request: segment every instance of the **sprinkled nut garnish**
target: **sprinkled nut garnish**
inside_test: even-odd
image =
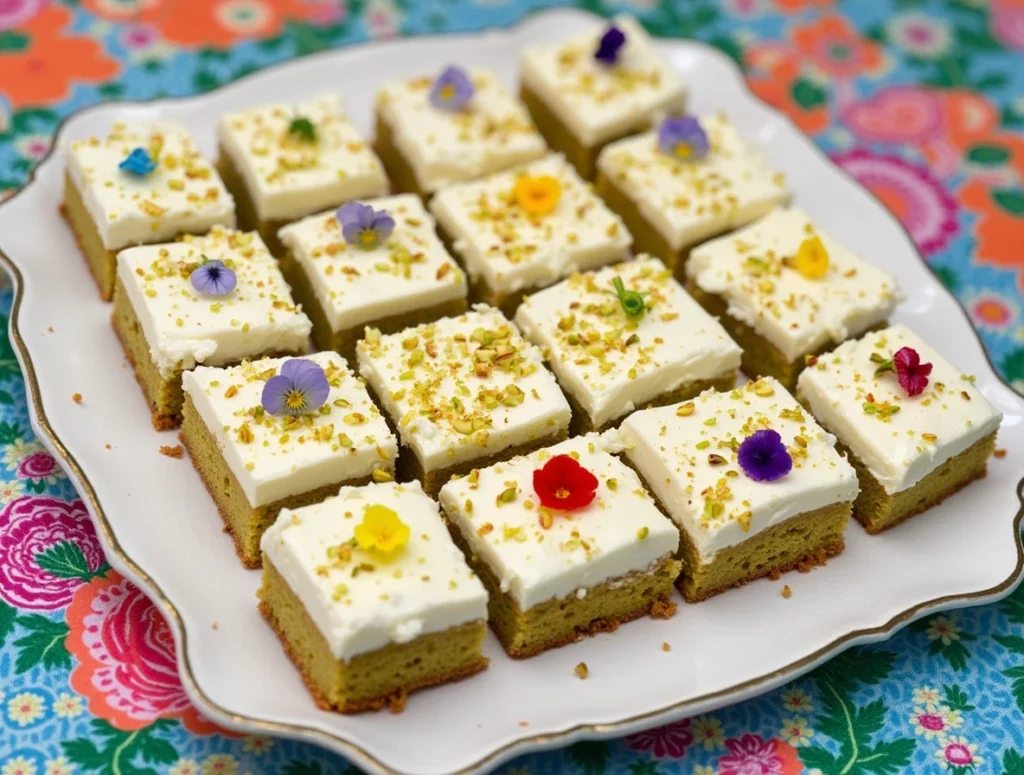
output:
[[[695,406],[694,402],[690,401],[679,406],[676,411],[676,415],[680,417],[691,416],[695,410]]]
[[[364,414],[357,412],[352,412],[343,416],[342,420],[345,424],[354,425],[358,425],[366,423],[369,419]]]
[[[817,364],[819,359],[817,355],[805,355],[805,365],[809,367],[813,367]]]
[[[490,533],[494,530],[494,525],[489,522],[485,522],[478,527],[476,532],[478,536],[484,536]]]
[[[770,429],[757,430],[744,439],[739,448],[737,459],[742,470],[749,478],[759,482],[773,482],[786,476],[792,470],[793,460],[777,432]]]
[[[636,535],[638,540],[644,540],[648,537],[649,533],[649,528],[646,526],[637,529]]]
[[[635,319],[642,317],[646,310],[646,305],[644,301],[642,293],[632,290],[625,289],[621,278],[617,275],[612,281],[613,287],[623,310],[628,318]]]
[[[720,455],[714,453],[708,454],[708,463],[711,465],[721,465],[727,463],[726,459]]]
[[[224,394],[224,398],[231,398],[238,394],[238,389],[236,385],[230,385],[226,390]]]
[[[797,435],[794,437],[794,441],[799,447],[806,448],[807,446],[807,442],[806,438],[801,435]]]
[[[252,443],[254,440],[254,435],[248,422],[243,422],[241,426],[237,430],[237,437],[240,443]]]
[[[862,404],[863,411],[867,414],[873,415],[881,421],[888,422],[891,416],[899,412],[902,407],[888,402],[875,402],[869,393],[868,398],[870,399]]]
[[[511,503],[515,501],[517,497],[517,488],[514,486],[510,486],[501,492],[496,498],[496,503],[499,507],[503,504]]]
[[[574,669],[576,676],[582,680],[585,680],[589,674],[589,670],[585,662],[579,662]]]
[[[395,476],[389,471],[382,468],[374,468],[371,475],[374,482],[381,483],[393,481]]]
[[[543,507],[562,511],[574,511],[588,506],[595,499],[598,480],[591,472],[579,464],[572,456],[562,454],[554,456],[547,460],[543,467],[533,472],[533,486]]]
[[[762,380],[758,380],[754,386],[754,393],[760,397],[768,397],[773,396],[775,392],[773,387],[769,382]]]
[[[966,391],[961,391],[960,395],[963,399],[968,401],[972,400],[970,394]]]
[[[658,131],[658,147],[661,153],[672,158],[683,161],[694,161],[702,159],[708,155],[710,148],[709,139],[698,118],[694,116],[669,116],[662,121]]]
[[[378,504],[365,506],[362,522],[354,528],[355,541],[359,548],[365,551],[370,551],[377,555],[392,555],[404,548],[410,538],[410,529],[398,516],[394,510]]]
[[[710,447],[710,441],[706,440],[702,440],[695,445],[696,449],[702,450],[706,449]]]
[[[441,280],[448,274],[451,269],[451,264],[447,263],[443,263],[438,269],[435,276],[437,280]]]
[[[608,489],[612,491],[616,491],[618,487],[618,483],[616,478],[609,478],[606,483]]]
[[[671,651],[671,645],[667,642],[662,642],[661,647],[664,652],[668,652]]]
[[[553,513],[548,509],[543,507],[539,509],[538,518],[538,522],[543,529],[550,529],[553,525]]]
[[[437,109],[449,112],[456,112],[462,110],[473,97],[475,92],[475,87],[471,79],[465,70],[453,65],[446,68],[433,82],[429,95],[429,103]]]
[[[922,439],[930,443],[936,443],[938,438],[936,434],[932,433],[922,433],[921,436]]]
[[[268,413],[275,416],[287,415],[297,417],[316,410],[326,402],[330,388],[324,369],[312,360],[299,358],[288,359],[281,367],[279,374],[270,377],[264,386],[261,398],[261,406]]]
[[[159,448],[161,454],[175,459],[179,459],[183,456],[184,450],[183,445],[178,445],[172,446],[168,445],[164,445]]]

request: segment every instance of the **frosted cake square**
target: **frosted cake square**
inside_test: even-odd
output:
[[[444,238],[459,256],[471,278],[474,300],[500,307],[511,316],[523,295],[555,282],[573,272],[627,259],[631,238],[624,225],[560,155],[551,155],[513,170],[499,173],[478,181],[443,188],[432,200],[431,209],[437,218]]]
[[[320,352],[301,359],[263,359],[228,368],[199,367],[183,375],[184,404],[181,436],[235,543],[238,556],[247,567],[259,566],[259,538],[282,508],[295,508],[319,501],[337,491],[338,487],[393,479],[398,443],[363,385],[336,353]],[[270,393],[283,381],[295,390],[292,369],[310,369],[313,373],[297,378],[298,390],[307,389],[306,405],[275,407]]]
[[[216,225],[235,226],[235,204],[212,164],[201,155],[190,135],[182,128],[170,125],[156,125],[133,127],[118,122],[106,138],[93,137],[73,143],[68,151],[64,196],[61,209],[73,232],[104,300],[111,300],[115,283],[116,255],[122,249],[134,245],[166,242],[182,234],[203,234]]]
[[[666,512],[680,528],[682,572],[678,585],[687,602],[696,602],[758,578],[776,575],[795,568],[805,570],[841,552],[845,545],[844,533],[858,488],[856,471],[835,448],[835,438],[816,423],[776,379],[764,378],[728,392],[707,391],[692,401],[637,412],[626,418],[619,430],[628,462],[639,472]]]
[[[486,633],[487,593],[451,540],[435,502],[425,495],[417,482],[405,484],[383,483],[341,488],[336,497],[297,510],[285,509],[262,538],[263,574],[259,595],[261,612],[274,629],[320,708],[347,714],[387,707],[401,711],[410,692],[468,676],[487,667],[482,648]]]
[[[674,607],[669,601],[680,564],[675,556],[679,541],[678,531],[643,488],[636,474],[608,450],[599,435],[582,436],[479,470],[449,482],[441,489],[440,500],[456,541],[489,592],[489,624],[512,657],[525,657],[573,642],[588,634],[615,629],[619,624],[648,614],[668,616]]]
[[[930,508],[985,474],[1002,416],[974,385],[974,380],[940,355],[930,344],[904,325],[896,325],[845,343],[819,359],[799,376],[798,395],[823,426],[836,435],[857,471],[861,490],[854,506],[854,515],[870,533],[878,533]]]
[[[465,312],[467,305],[467,280],[436,234],[434,221],[417,196],[405,194],[351,203],[335,211],[314,215],[283,228],[278,234],[287,252],[280,265],[313,323],[313,338],[318,348],[335,350],[354,360],[355,346],[367,325],[389,334],[414,325]]]
[[[750,376],[773,376],[792,390],[806,361],[846,339],[884,325],[902,296],[895,280],[887,272],[867,262],[815,225],[803,210],[779,208],[748,227],[694,249],[686,268],[688,290],[713,314],[719,317],[734,339],[743,347],[743,371]]]
[[[399,480],[418,479],[428,494],[435,495],[450,477],[556,442],[567,436],[571,411],[552,374],[546,369],[540,350],[528,342],[498,310],[478,304],[471,312],[384,336],[371,329],[357,347],[358,369],[394,426],[404,448],[399,461]]]
[[[312,323],[296,304],[277,264],[258,235],[216,227],[207,236],[186,236],[179,242],[126,249],[119,253],[112,322],[152,410],[154,428],[165,429],[180,425],[182,404],[181,375],[198,364],[224,366],[263,356],[305,353]]]
[[[527,297],[519,308],[515,321],[528,338],[541,348],[574,410],[574,429],[584,431],[607,429],[635,408],[672,403],[696,396],[707,388],[728,389],[735,384],[741,351],[718,321],[689,296],[660,260],[642,255],[635,260],[586,274],[577,274],[552,287]]]

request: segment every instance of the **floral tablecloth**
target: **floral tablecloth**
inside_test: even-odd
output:
[[[1000,372],[1024,393],[1024,0],[724,0],[632,1],[621,6],[581,0],[578,5],[600,13],[631,9],[659,36],[700,38],[721,48],[745,66],[753,91],[782,110],[897,214],[938,276],[962,300]],[[0,339],[0,775],[281,773],[285,775],[331,775],[349,770],[345,761],[305,744],[225,734],[189,705],[176,674],[173,643],[166,624],[143,594],[107,566],[83,506],[57,465],[31,436],[21,375],[6,338]],[[612,742],[585,742],[560,751],[523,757],[501,768],[508,773],[791,775],[805,771],[837,775],[952,772],[1024,775],[1024,592],[1003,603],[924,619],[884,644],[845,653],[811,675],[754,701]],[[44,154],[60,118],[104,98],[138,99],[202,92],[281,59],[356,41],[509,24],[546,2],[524,0],[0,0],[0,199],[23,182],[34,161]],[[12,299],[0,293],[4,325]]]

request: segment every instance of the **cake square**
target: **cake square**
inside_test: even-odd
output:
[[[717,318],[743,348],[743,370],[749,377],[774,376],[792,391],[807,360],[839,343],[875,327],[883,326],[902,296],[895,280],[885,271],[865,261],[813,223],[805,212],[796,207],[774,210],[759,221],[733,234],[694,248],[685,269],[689,291]]]
[[[233,538],[239,557],[248,568],[260,566],[259,539],[283,508],[296,508],[320,501],[336,492],[339,487],[393,479],[398,443],[364,387],[337,353],[321,352],[302,358],[262,359],[227,368],[199,367],[183,375],[184,404],[181,438]],[[310,365],[321,373],[322,403],[296,415],[274,414],[265,406],[264,393],[270,379]]]
[[[260,106],[222,117],[217,128],[220,148],[218,166],[237,203],[240,225],[247,230],[257,230],[275,255],[283,253],[277,237],[278,229],[287,223],[349,201],[387,194],[388,184],[382,163],[345,114],[341,98],[333,94],[326,94],[300,102]]]
[[[719,322],[688,295],[660,260],[642,255],[635,260],[586,274],[577,274],[552,287],[525,298],[514,320],[527,337],[542,349],[573,409],[573,431],[605,430],[634,409],[648,405],[663,405],[694,397],[710,387],[726,390],[734,385],[742,353]],[[639,309],[630,306],[631,298],[637,302]]]
[[[459,256],[471,278],[474,300],[500,307],[511,316],[524,294],[549,285],[576,270],[584,270],[627,259],[631,238],[620,218],[606,206],[561,155],[551,155],[514,170],[498,173],[478,181],[446,187],[437,193],[430,206],[438,221],[444,238]]]
[[[932,346],[906,326],[899,324],[844,343],[803,371],[798,382],[798,396],[825,428],[835,434],[857,472],[861,488],[853,512],[869,533],[878,533],[928,509],[985,474],[1002,416],[974,385],[974,379],[943,358]]]
[[[461,314],[466,310],[467,286],[465,277],[436,234],[434,220],[416,195],[405,194],[358,203],[393,219],[393,229],[385,236],[365,242],[350,228],[351,243],[345,238],[338,214],[332,211],[311,216],[284,228],[278,233],[287,253],[280,264],[297,297],[313,321],[313,338],[318,348],[336,350],[352,361],[356,344],[368,324],[387,334],[446,316]]]
[[[520,95],[550,147],[565,154],[582,176],[588,180],[594,177],[595,161],[600,150],[610,142],[649,128],[662,114],[683,112],[688,91],[673,67],[657,50],[642,26],[631,16],[619,15],[605,27],[578,35],[558,44],[539,44],[527,47],[521,57]]]
[[[480,69],[466,70],[452,66],[435,77],[426,76],[385,85],[377,96],[375,146],[397,191],[415,193],[426,198],[444,186],[470,180],[538,158],[546,153],[546,146],[524,107],[507,90],[492,71]]]
[[[186,236],[179,242],[125,249],[118,254],[112,322],[152,410],[153,426],[161,431],[181,424],[182,395],[181,374],[197,365],[224,366],[263,356],[303,353],[307,349],[311,323],[295,302],[277,264],[257,234],[215,227],[207,236]],[[203,279],[211,271],[221,278],[231,277],[235,284],[208,286]]]
[[[691,248],[704,241],[750,223],[790,198],[783,175],[771,168],[760,150],[744,139],[724,115],[717,114],[698,119],[699,135],[704,137],[707,146],[705,155],[680,158],[675,141],[681,121],[684,128],[693,117],[666,119],[653,131],[612,143],[603,149],[598,159],[598,192],[612,208],[622,216],[633,237],[635,251],[651,253],[662,259],[675,271],[685,263]]]
[[[434,503],[416,482],[401,485],[390,482],[342,488],[334,498],[296,510],[284,509],[262,539],[263,569],[259,608],[275,631],[320,708],[348,714],[388,707],[394,712],[402,709],[409,692],[462,678],[486,668],[488,661],[481,651],[486,633],[487,593],[454,544]]]
[[[182,234],[202,234],[216,225],[235,226],[235,204],[212,164],[201,155],[190,135],[182,128],[170,124],[132,127],[118,121],[106,138],[93,137],[73,143],[68,151],[64,196],[61,210],[69,224],[104,300],[112,299],[118,251],[132,245],[166,242]]]
[[[592,433],[451,480],[441,490],[440,501],[455,540],[488,590],[489,623],[510,656],[526,657],[579,640],[582,636],[614,629],[621,624],[647,614],[666,616],[675,608],[670,600],[680,564],[675,556],[680,536],[674,524],[662,514],[633,471],[611,453],[616,449]]]
[[[795,568],[805,570],[841,552],[845,545],[844,533],[858,487],[856,471],[835,449],[835,438],[818,425],[777,380],[764,378],[728,392],[707,391],[693,401],[636,412],[625,419],[619,431],[628,462],[636,469],[681,531],[682,574],[677,584],[687,602],[696,602],[758,578],[777,575]]]
[[[565,439],[572,413],[552,374],[545,368],[540,350],[523,338],[509,320],[493,308],[478,304],[469,312],[385,336],[371,329],[357,347],[358,369],[397,431],[404,450],[399,459],[399,479],[418,479],[427,493],[434,496],[450,477]]]

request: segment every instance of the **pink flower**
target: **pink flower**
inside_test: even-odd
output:
[[[154,26],[143,24],[133,24],[125,28],[121,35],[121,42],[124,47],[131,50],[145,50],[154,47],[160,39],[159,31]]]
[[[27,610],[48,611],[60,609],[70,602],[75,591],[104,565],[104,557],[83,504],[79,501],[71,503],[48,497],[25,496],[11,502],[0,514],[0,596],[10,604]],[[38,557],[58,544],[66,544],[77,564],[64,565],[69,570],[58,574],[45,569],[38,564]]]
[[[1024,3],[1019,0],[997,0],[993,5],[990,12],[989,23],[993,36],[1009,48],[1024,49]]]
[[[928,378],[934,366],[930,363],[921,363],[919,354],[913,348],[903,347],[893,355],[893,362],[897,375],[899,383],[909,396],[916,396],[923,392],[929,382]]]
[[[724,742],[729,752],[718,759],[719,775],[794,775],[803,771],[803,767],[793,747],[787,743],[773,738],[766,740],[758,735],[749,733],[744,735],[739,739],[729,739]]]
[[[90,712],[122,730],[140,729],[160,718],[180,718],[187,729],[202,734],[220,731],[191,705],[178,675],[173,638],[165,619],[139,589],[112,570],[107,576],[95,579],[78,590],[68,609],[67,620],[70,631],[66,641],[67,649],[80,661],[71,674],[70,684],[75,691],[87,698]]]
[[[945,720],[940,716],[933,713],[923,713],[916,718],[918,722],[923,729],[934,732],[942,731],[945,727]]]
[[[46,451],[38,451],[30,454],[24,458],[18,466],[17,473],[20,478],[29,479],[34,481],[55,480],[61,473],[54,458]]]
[[[833,160],[850,173],[873,193],[903,224],[918,247],[926,256],[942,250],[959,230],[956,202],[926,168],[913,165],[897,156],[876,155],[862,148],[833,156]]]
[[[939,138],[942,134],[945,122],[941,100],[925,88],[909,86],[892,86],[883,89],[864,101],[852,103],[843,112],[843,119],[855,136],[870,142],[891,143],[921,143]]]
[[[630,749],[640,751],[650,751],[654,757],[659,759],[664,758],[678,759],[683,757],[687,748],[694,740],[690,719],[685,719],[664,726],[627,736],[625,740]]]
[[[46,0],[0,0],[0,31],[13,29],[23,25],[37,15],[44,7]]]

